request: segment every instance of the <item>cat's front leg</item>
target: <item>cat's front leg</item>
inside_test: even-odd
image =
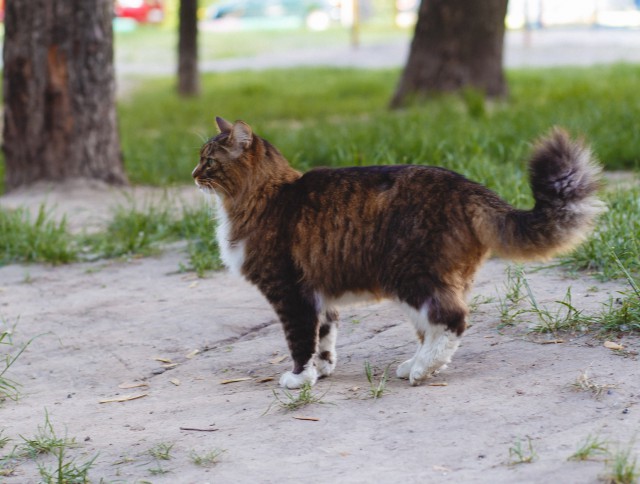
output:
[[[313,385],[317,382],[318,374],[314,358],[318,341],[318,317],[316,307],[312,298],[306,296],[297,288],[273,283],[264,292],[281,320],[293,362],[293,369],[284,373],[279,380],[280,385],[285,388],[294,389],[302,387],[306,383]]]

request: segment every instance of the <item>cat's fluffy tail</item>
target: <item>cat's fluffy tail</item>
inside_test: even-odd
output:
[[[530,183],[535,201],[534,209],[528,211],[493,206],[493,210],[483,210],[482,223],[478,228],[480,237],[499,256],[510,259],[519,260],[545,259],[562,252],[570,250],[586,238],[600,213],[606,210],[605,205],[595,196],[599,186],[601,167],[588,148],[581,142],[572,140],[564,130],[555,128],[549,135],[538,142],[529,162]]]

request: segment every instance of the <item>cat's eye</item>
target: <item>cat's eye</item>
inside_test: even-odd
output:
[[[214,164],[215,160],[212,158],[207,158],[206,160],[206,164],[207,166],[211,166]]]

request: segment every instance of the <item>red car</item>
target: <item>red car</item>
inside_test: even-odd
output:
[[[164,8],[162,0],[115,0],[115,17],[132,19],[139,23],[160,23],[164,18]]]

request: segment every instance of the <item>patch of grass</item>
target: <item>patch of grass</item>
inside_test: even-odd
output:
[[[157,462],[156,460],[156,465],[158,465],[154,468],[150,468],[148,469],[151,474],[155,476],[159,475],[163,475],[171,472],[171,470],[163,468],[158,460]]]
[[[469,94],[465,102],[454,96],[444,96],[404,111],[389,112],[386,107],[399,75],[397,70],[361,70],[318,68],[219,73],[202,76],[203,94],[200,99],[186,100],[175,95],[174,78],[148,80],[140,91],[119,106],[123,147],[131,180],[138,183],[162,184],[188,181],[204,139],[215,134],[212,118],[216,115],[247,121],[258,133],[271,141],[298,167],[408,163],[439,165],[458,170],[478,181],[485,183],[515,204],[531,203],[523,161],[530,141],[556,124],[565,126],[573,133],[584,133],[608,168],[634,168],[640,158],[640,136],[630,130],[620,130],[615,127],[632,123],[639,107],[635,97],[639,66],[610,66],[584,69],[547,69],[509,72],[511,94],[509,103],[486,106],[482,116],[477,115],[481,105]],[[165,123],[169,115],[176,121]]]
[[[113,218],[106,231],[88,236],[84,241],[91,251],[102,257],[108,258],[129,255],[149,255],[157,252],[157,244],[161,241],[176,237],[173,228],[173,220],[167,205],[150,205],[140,211],[133,205],[127,208],[121,207],[115,213]]]
[[[13,354],[8,353],[1,358],[0,363],[0,402],[9,399],[16,401],[19,396],[19,383],[11,379],[6,376],[7,372],[32,342],[33,338],[23,345]],[[12,329],[9,329],[5,320],[0,317],[0,347],[13,347],[12,333]]]
[[[119,209],[106,231],[84,237],[82,243],[93,257],[143,256],[158,253],[164,244],[183,239],[187,241],[187,251],[190,263],[182,270],[193,270],[202,278],[208,271],[221,269],[221,265],[217,243],[215,239],[215,227],[210,210],[207,206],[195,207],[183,206],[180,215],[175,214],[180,212],[172,207],[169,202],[159,205],[150,205],[141,210],[133,206]]]
[[[578,449],[567,460],[581,461],[590,460],[601,457],[605,457],[609,454],[608,443],[597,436],[593,436],[589,435],[585,440],[580,443]]]
[[[525,311],[519,305],[524,298],[523,290],[524,270],[523,265],[509,265],[506,270],[506,275],[507,279],[504,285],[505,293],[505,298],[499,297],[498,301],[500,316],[501,326],[510,326],[514,324],[519,316]]]
[[[627,273],[640,274],[640,187],[626,189],[603,193],[603,198],[609,209],[599,220],[596,229],[591,237],[574,251],[563,258],[565,265],[574,270],[585,270],[604,280],[609,279],[627,277]]]
[[[194,451],[191,451],[190,456],[191,461],[196,465],[202,467],[211,467],[215,465],[219,462],[219,457],[227,450],[223,449],[215,449],[208,452],[202,453],[198,453]]]
[[[607,466],[606,473],[604,477],[607,483],[614,484],[636,484],[640,478],[640,469],[637,462],[637,457],[632,455],[632,447],[630,446],[624,449],[619,449],[614,453],[610,457],[607,461]]]
[[[527,436],[527,440],[526,447],[523,443],[522,440],[518,439],[513,446],[509,448],[509,465],[515,465],[527,463],[531,463],[537,458],[537,454],[533,447],[531,438]]]
[[[37,216],[34,221],[27,209],[6,210],[0,208],[0,258],[0,266],[17,262],[43,262],[55,264],[69,263],[77,259],[77,247],[68,231],[65,218],[58,222],[51,220],[44,206],[40,206]]]
[[[5,460],[3,457],[0,461],[0,477],[10,477],[15,475],[16,467],[16,463],[11,460]]]
[[[55,451],[56,459],[56,465],[52,470],[39,463],[38,467],[39,471],[43,483],[50,484],[86,484],[90,483],[88,473],[97,458],[97,455],[83,463],[78,463],[73,459],[68,459],[65,454],[65,447],[60,447]]]
[[[157,460],[168,460],[172,459],[171,452],[175,444],[159,443],[151,448],[149,451],[150,455]]]
[[[616,254],[613,252],[612,256],[620,270],[624,275],[631,289],[621,293],[621,298],[611,299],[604,309],[600,316],[600,323],[604,331],[615,332],[640,331],[640,286]]]
[[[383,372],[379,380],[376,383],[375,378],[374,371],[371,367],[368,361],[365,361],[365,374],[370,386],[369,392],[371,397],[374,399],[377,399],[383,396],[387,392],[386,387],[390,365],[387,366]]]
[[[617,387],[616,385],[610,384],[602,384],[597,382],[587,374],[589,373],[584,369],[576,379],[572,386],[574,390],[579,391],[587,392],[591,394],[596,398],[602,397],[603,392],[609,389]]]
[[[3,449],[11,440],[9,437],[3,436],[4,432],[4,428],[3,430],[0,430],[0,449]]]
[[[196,209],[185,207],[182,213],[182,217],[177,223],[177,230],[180,236],[184,238],[188,241],[187,250],[189,257],[189,266],[184,268],[186,270],[193,270],[197,273],[199,277],[203,277],[207,271],[218,270],[222,267],[217,242],[215,238],[215,224],[213,221],[211,212],[207,207],[203,207]]]
[[[536,321],[532,328],[533,332],[548,333],[554,333],[587,328],[593,320],[584,314],[572,304],[571,287],[568,288],[563,299],[555,302],[558,306],[553,310],[539,304],[529,284],[522,266],[508,266],[507,271],[507,281],[505,285],[505,297],[498,300],[501,322],[501,326],[513,325],[517,323],[523,315],[533,316]],[[525,300],[528,305],[522,305]]]
[[[48,412],[45,412],[45,422],[43,427],[38,426],[38,432],[36,436],[30,439],[20,436],[24,442],[18,447],[22,455],[32,458],[35,458],[40,455],[53,453],[66,448],[76,446],[75,439],[69,439],[66,437],[58,437],[55,432],[49,418]]]
[[[582,312],[572,305],[571,291],[571,287],[568,287],[563,300],[557,301],[558,308],[554,311],[542,306],[538,305],[534,295],[530,288],[525,278],[524,280],[531,306],[527,313],[538,317],[538,323],[534,328],[534,332],[547,333],[556,333],[562,331],[576,330],[582,328],[586,328],[591,320],[589,317],[583,315]]]
[[[312,404],[325,404],[322,400],[326,394],[318,395],[313,392],[311,384],[306,381],[299,390],[298,394],[296,395],[285,389],[283,392],[284,397],[282,397],[273,389],[273,393],[276,400],[280,407],[288,411],[293,411]],[[265,413],[267,413],[271,407],[270,406]]]

